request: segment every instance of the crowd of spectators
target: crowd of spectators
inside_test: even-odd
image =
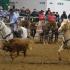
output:
[[[44,23],[46,21],[46,23],[52,23],[53,26],[53,28],[56,28],[56,21],[58,23],[58,26],[60,26],[60,22],[62,22],[63,21],[63,19],[67,19],[67,18],[70,19],[70,14],[68,16],[64,10],[63,13],[60,15],[59,12],[52,11],[50,8],[47,9],[46,12],[44,10],[41,10],[39,11],[37,9],[33,9],[33,11],[30,10],[30,9],[23,7],[21,9],[16,9],[15,6],[12,7],[7,10],[3,10],[2,9],[0,10],[0,19],[2,19],[2,18],[7,18],[8,17],[9,20],[10,26],[13,32],[15,32],[17,30],[18,24],[19,23],[19,19],[20,17],[24,17],[26,21],[35,22],[36,23],[36,22],[40,22],[38,24],[41,24]],[[31,29],[31,31],[36,33],[36,28],[34,28],[35,27],[35,24],[32,24]],[[38,27],[38,30],[40,30],[41,29],[41,26]],[[35,34],[33,35],[33,38]],[[35,30],[33,31],[33,30]],[[39,31],[39,32],[41,32]],[[43,25],[44,26],[44,25]],[[51,26],[51,25],[50,25]],[[50,27],[51,28],[51,27]],[[32,34],[31,34],[32,35]]]
[[[15,6],[14,6],[11,8],[7,11],[1,9],[0,12],[0,18],[7,16],[10,12],[10,15],[12,11],[13,12],[17,11],[19,14],[19,16],[23,16],[26,17],[27,20],[30,20],[34,22],[38,22],[39,20],[39,16],[40,12],[42,12],[43,11],[46,18],[46,20],[47,20],[49,12],[51,12],[55,14],[56,18],[56,21],[59,22],[63,20],[65,18],[66,18],[70,19],[70,13],[68,16],[64,10],[63,12],[60,16],[59,12],[55,12],[55,11],[52,12],[52,11],[49,7],[48,10],[47,9],[45,13],[43,10],[39,11],[37,9],[33,9],[33,11],[32,11],[28,8],[23,7],[20,9],[15,9]]]

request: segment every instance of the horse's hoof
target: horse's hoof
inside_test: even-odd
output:
[[[60,52],[58,52],[59,57],[58,58],[59,61],[63,60],[62,59],[60,55]]]

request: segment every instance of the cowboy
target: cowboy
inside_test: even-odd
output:
[[[19,14],[17,10],[13,11],[11,11],[10,16],[10,26],[13,32],[17,30],[18,24]]]

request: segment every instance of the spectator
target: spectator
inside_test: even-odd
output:
[[[52,12],[51,11],[49,7],[45,14],[46,18],[46,22],[48,22],[48,14]]]
[[[49,7],[45,14],[45,16],[47,16],[49,11],[50,13],[51,11]]]
[[[38,16],[38,13],[36,9],[35,8],[31,14],[31,16],[35,17]]]
[[[44,11],[42,9],[39,13],[39,23],[42,23],[40,24],[44,23],[45,19]]]
[[[38,17],[38,13],[36,9],[35,8],[31,14],[31,16],[34,17],[30,19],[34,22],[38,22],[39,21]]]
[[[55,13],[56,19],[56,21],[59,22],[59,13],[57,12]]]
[[[20,16],[25,16],[25,10],[24,6],[21,10],[20,8]]]
[[[53,24],[56,23],[56,17],[54,12],[50,12],[48,15],[48,22]]]
[[[52,12],[51,11],[48,15],[48,21],[49,29],[53,28],[53,31],[55,29],[56,25],[56,17],[54,13]]]
[[[56,15],[56,21],[59,28],[60,26],[60,17],[58,12],[56,12],[55,17]]]
[[[26,20],[30,20],[30,16],[31,12],[29,9],[26,9],[25,12],[26,16]]]
[[[63,19],[67,19],[67,15],[65,11],[63,11],[63,14],[61,16],[61,21],[63,21]]]
[[[26,9],[25,12],[26,16],[30,15],[31,13],[29,9]]]
[[[68,18],[70,21],[70,15],[69,13]]]

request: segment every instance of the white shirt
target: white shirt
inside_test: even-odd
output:
[[[19,18],[19,13],[18,12],[14,12],[15,17],[18,18]]]
[[[10,23],[14,23],[18,21],[19,15],[19,13],[18,12],[14,12],[10,19]]]

